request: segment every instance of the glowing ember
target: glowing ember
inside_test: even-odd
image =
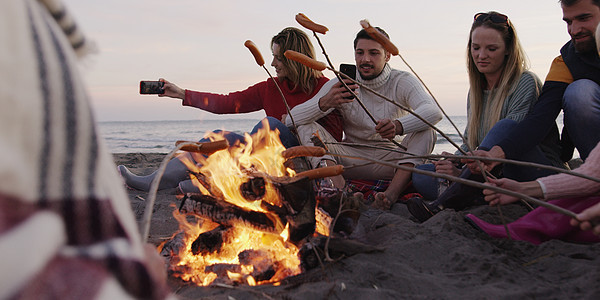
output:
[[[269,178],[293,177],[296,172],[284,166],[284,159],[280,153],[285,150],[280,141],[277,132],[270,131],[267,123],[263,123],[263,129],[252,136],[245,135],[245,144],[233,145],[227,150],[218,151],[207,157],[194,156],[201,166],[197,167],[192,163],[188,163],[192,170],[202,175],[203,184],[196,180],[201,191],[209,200],[215,202],[222,201],[227,202],[228,207],[235,206],[240,215],[265,215],[273,224],[270,230],[257,230],[243,221],[231,216],[225,223],[216,218],[200,218],[196,215],[186,216],[175,210],[174,215],[180,225],[180,230],[170,240],[159,247],[163,255],[167,256],[172,274],[186,281],[205,286],[214,282],[229,283],[239,283],[251,285],[278,282],[287,277],[301,272],[298,246],[288,240],[290,235],[289,222],[276,213],[277,209],[282,210],[285,201]],[[318,233],[327,234],[331,217],[318,213],[321,224],[317,225]],[[244,194],[243,187],[260,190],[256,198]],[[211,133],[210,138],[214,140],[221,140],[222,136]],[[263,173],[265,179],[256,176]],[[193,216],[195,221],[187,221]]]

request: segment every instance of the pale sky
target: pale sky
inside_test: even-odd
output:
[[[82,61],[82,73],[88,85],[98,121],[219,119],[219,116],[191,107],[183,107],[180,100],[139,94],[139,81],[164,78],[184,88],[208,92],[225,93],[244,89],[268,77],[267,73],[258,65],[243,43],[251,39],[258,47],[266,61],[271,75],[276,74],[270,64],[272,57],[269,47],[270,39],[285,27],[292,26],[304,29],[293,19],[300,11],[317,23],[327,26],[329,30],[326,35],[318,35],[336,69],[340,63],[353,63],[352,40],[361,27],[358,21],[365,19],[387,31],[402,55],[424,81],[449,115],[465,115],[468,82],[465,65],[466,46],[469,30],[475,13],[493,10],[506,14],[515,26],[520,39],[530,60],[531,68],[543,81],[553,58],[559,54],[559,50],[569,39],[558,1],[530,0],[437,0],[429,1],[339,0],[299,1],[267,0],[240,1],[176,0],[165,1],[149,0],[63,0],[87,36],[97,44],[98,52]],[[389,61],[393,68],[410,71],[397,55]],[[313,34],[308,32],[317,52],[317,60],[326,61]],[[238,116],[242,118],[261,118],[264,111]],[[334,73],[325,70],[325,76],[332,78]]]

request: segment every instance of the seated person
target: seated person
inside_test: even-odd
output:
[[[280,121],[287,115],[286,106],[277,86],[281,88],[287,102],[291,108],[311,98],[328,80],[320,71],[316,71],[296,62],[287,59],[283,54],[286,50],[293,50],[314,58],[315,52],[308,36],[302,31],[296,28],[290,27],[283,30],[271,39],[271,47],[273,54],[273,59],[271,65],[275,68],[277,75],[276,80],[278,85],[271,79],[256,84],[245,90],[223,95],[182,89],[164,79],[164,93],[158,97],[169,97],[183,99],[183,105],[193,106],[213,113],[222,114],[247,113],[264,109],[267,115],[267,120],[272,130],[279,129],[281,142],[285,147],[298,146],[298,141],[294,133]],[[170,161],[159,185],[159,189],[164,189],[178,187],[179,183],[189,178],[188,166],[181,160],[196,161],[188,152]],[[126,183],[129,187],[144,191],[148,191],[156,173],[144,176],[139,176],[131,173],[126,167],[121,165],[119,170]],[[317,121],[339,141],[342,136],[342,121],[338,112]],[[235,141],[243,141],[243,137],[237,134],[226,132],[227,138],[232,146]],[[262,121],[252,129],[251,134],[262,128]],[[190,182],[186,182],[183,186],[191,188]],[[201,142],[208,141],[204,138]]]
[[[541,88],[541,82],[534,73],[527,71],[526,57],[515,30],[507,16],[496,12],[476,13],[469,35],[467,62],[470,86],[467,102],[468,122],[464,132],[465,144],[460,147],[465,153],[473,149],[489,149],[505,136],[517,123],[524,119],[530,108],[537,99]],[[439,193],[439,180],[433,177],[414,173],[413,184],[422,197],[410,198],[407,203],[410,213],[421,222],[425,221],[443,208],[462,209],[479,201],[483,203],[481,190],[458,183],[451,183],[447,189]],[[457,160],[439,160],[431,164],[423,165],[418,168],[473,180],[484,181],[480,174],[472,174],[468,167],[459,168]],[[518,159],[537,163],[560,165],[558,150],[548,151],[557,148],[558,139],[549,139],[547,143],[551,146],[542,148],[538,147],[529,152],[522,153]],[[522,180],[531,180],[550,173],[546,170],[506,164],[499,170],[495,170],[496,176],[500,170],[502,176]],[[559,134],[555,126],[554,137]]]
[[[291,111],[296,119],[300,138],[305,145],[312,144],[311,137],[316,134],[322,139],[330,153],[363,157],[393,162],[410,167],[422,163],[422,159],[416,159],[393,150],[399,148],[391,140],[397,137],[403,137],[401,144],[407,148],[407,152],[417,155],[429,155],[433,149],[436,138],[435,132],[423,121],[373,93],[358,87],[346,80],[351,89],[357,89],[357,95],[377,121],[376,125],[358,102],[337,79],[332,79],[310,100],[297,106]],[[357,66],[357,81],[398,103],[413,110],[417,114],[434,124],[441,120],[442,115],[432,98],[425,90],[416,77],[407,72],[393,69],[387,64],[392,55],[379,43],[372,38],[365,30],[361,30],[356,36],[354,43],[355,62]],[[327,165],[340,164],[348,167],[343,174],[332,178],[336,188],[342,188],[345,184],[345,179],[392,180],[385,191],[376,194],[375,206],[388,209],[396,202],[411,180],[411,172],[379,164],[365,164],[365,160],[353,159],[341,156],[326,156],[322,158],[313,158],[312,165],[319,165],[321,160],[325,160]],[[386,147],[392,150],[348,146],[328,143],[336,141],[334,137],[315,121],[333,112],[336,108],[340,111],[344,120],[345,142]],[[383,34],[387,36],[384,30],[377,28]]]
[[[593,243],[600,242],[600,236],[595,235],[589,230],[591,226],[589,222],[582,223],[584,231],[578,227],[572,226],[570,222],[577,226],[577,221],[568,216],[543,207],[538,207],[519,219],[506,225],[492,225],[468,213],[466,217],[475,227],[496,238],[508,238],[507,229],[510,234],[510,239],[527,241],[536,244],[552,239],[558,239],[571,242],[586,243]],[[581,215],[581,221],[588,221],[594,219],[588,214],[597,213],[600,202],[600,183],[588,179],[567,174],[557,174],[537,179],[536,181],[520,182],[505,178],[494,180],[490,180],[490,184],[549,202],[555,205],[576,213],[580,213],[587,209],[591,209]],[[583,165],[576,169],[576,172],[596,178],[600,178],[600,142],[591,152]],[[518,198],[487,189],[482,192],[490,205],[502,205],[517,202]],[[600,226],[596,225],[596,234]]]

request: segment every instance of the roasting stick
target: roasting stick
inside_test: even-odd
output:
[[[385,96],[375,91],[359,82],[336,70],[332,68],[328,68],[325,63],[315,60],[307,56],[297,52],[291,50],[287,50],[284,54],[287,58],[298,62],[308,67],[321,71],[325,69],[328,69],[332,71],[337,75],[341,75],[357,84],[362,88],[364,88],[369,91],[404,110],[418,118],[443,136],[462,153],[467,154],[463,150],[442,131],[433,124],[428,121],[413,111],[404,106],[399,104]],[[357,99],[359,99],[355,92],[349,89],[350,93]],[[402,149],[406,150],[406,148],[402,146]],[[409,152],[404,154],[410,154]]]
[[[385,147],[360,143],[338,142],[323,142],[326,144],[332,144],[343,145],[353,147],[360,147],[377,149],[400,153],[403,154],[412,155],[412,158],[421,158],[433,160],[440,159],[469,159],[485,161],[491,161],[503,163],[550,170],[559,173],[563,173],[582,178],[597,182],[600,182],[600,178],[587,175],[575,171],[537,163],[506,159],[477,156],[465,155],[457,155],[451,154],[447,155],[441,154],[432,154],[419,156],[402,151]]]
[[[178,141],[176,144],[176,148],[171,151],[162,161],[150,186],[149,194],[144,211],[141,224],[141,232],[142,240],[145,244],[149,236],[150,224],[159,184],[166,169],[168,162],[173,158],[176,153],[180,150],[210,154],[220,150],[226,149],[229,147],[227,140],[221,140],[219,141],[203,143],[194,142]]]
[[[475,181],[441,173],[433,172],[405,166],[385,161],[373,159],[368,157],[353,156],[329,153],[321,147],[315,146],[300,146],[287,149],[282,155],[287,158],[304,155],[316,156],[318,157],[327,154],[334,156],[343,157],[366,161],[394,168],[413,172],[438,178],[441,178],[471,186],[483,189],[488,189],[492,190],[522,199],[526,201],[549,209],[576,219],[576,214],[570,211],[552,204],[517,192],[491,185],[489,185]],[[334,171],[342,173],[345,167],[340,169],[339,166]],[[352,166],[348,168],[355,167],[356,166]]]
[[[321,147],[317,146],[299,146],[292,147],[283,152],[282,155],[285,159],[300,156],[314,156],[319,157],[328,154],[334,156],[350,158],[360,160],[368,161],[368,164],[374,163],[413,172],[438,178],[443,178],[452,181],[458,182],[462,184],[483,189],[489,189],[501,193],[516,197],[521,199],[527,203],[532,203],[546,208],[558,213],[563,214],[577,220],[577,215],[573,212],[542,200],[537,199],[530,196],[506,189],[450,175],[418,169],[413,167],[409,167],[391,162],[373,159],[368,157],[352,156],[329,153]],[[326,176],[332,173],[340,174],[346,169],[362,166],[363,165],[343,166],[337,165],[336,168],[332,168],[325,173],[312,177],[317,179],[319,175]],[[595,220],[592,220],[592,225],[595,226],[599,223]]]
[[[333,69],[334,67],[326,51],[317,34],[318,33],[325,34],[328,30],[328,28],[322,25],[315,23],[302,13],[298,13],[295,18],[298,23],[304,27],[312,31],[330,67]],[[343,84],[345,88],[353,94],[357,102],[365,112],[375,125],[377,125],[377,121],[364,104],[356,95],[343,81],[339,74],[334,72],[339,81]],[[392,143],[404,150],[408,149],[393,139],[389,139]],[[302,57],[296,56],[297,59],[302,59]],[[294,59],[287,56],[287,53],[286,56],[289,59]],[[298,62],[302,63],[301,61],[295,60]],[[324,68],[319,71],[325,70]],[[305,57],[310,59],[309,57],[305,56]]]
[[[408,63],[403,57],[400,53],[397,47],[386,37],[382,34],[376,29],[371,26],[368,20],[361,20],[360,23],[361,25],[369,35],[377,41],[389,52],[393,55],[399,56],[404,63],[411,71],[423,85],[445,117],[449,121],[463,141],[465,141],[465,139],[461,132],[445,111],[431,91],[425,83],[412,67]],[[461,153],[466,154],[458,146],[457,148]],[[451,141],[448,137],[444,136],[450,143]],[[472,152],[472,148],[468,150]]]
[[[426,84],[414,70],[406,61],[400,54],[398,49],[389,39],[376,29],[370,25],[370,23],[366,20],[362,20],[360,23],[364,30],[374,39],[378,42],[389,52],[393,55],[399,56],[412,72],[420,81],[431,96],[434,101],[440,109],[444,115],[453,126],[463,141],[466,142],[466,140],[460,131],[455,124],[449,117],[439,103],[436,98]],[[448,137],[444,134],[442,134],[446,139],[456,147],[461,153],[466,154],[463,150],[459,147]],[[487,182],[487,176],[493,177],[486,170],[484,178]],[[468,147],[469,152],[473,152],[473,149],[467,143],[463,143]],[[484,170],[481,165],[480,161],[477,161],[480,169]]]
[[[362,88],[369,91],[377,96],[398,107],[404,110],[413,115],[433,129],[445,138],[450,143],[462,153],[467,154],[464,150],[461,149],[459,145],[458,145],[448,136],[442,131],[433,124],[425,119],[421,116],[413,111],[402,105],[383,95],[379,93],[359,82],[349,77],[345,74],[333,69],[328,69],[333,72],[340,75],[358,85]],[[353,90],[351,92],[355,97],[356,95]]]
[[[350,156],[328,153],[330,155],[355,159],[363,160],[395,168],[413,172],[438,178],[441,178],[478,188],[484,189],[488,189],[522,199],[526,201],[549,209],[576,219],[576,214],[570,211],[552,204],[526,195],[506,189],[495,186],[489,185],[475,181],[462,178],[441,173],[433,172],[405,166],[378,160],[367,157]]]
[[[296,132],[294,133],[296,136],[300,144],[303,144],[299,137],[297,132],[298,132],[294,119],[291,113],[291,110],[285,97],[279,85],[265,66],[265,62],[260,52],[254,42],[247,40],[244,44],[250,51],[254,57],[258,65],[262,67],[273,81],[279,92],[281,96],[287,112],[291,120],[293,126]]]

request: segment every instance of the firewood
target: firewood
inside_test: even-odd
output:
[[[179,210],[183,213],[192,213],[198,216],[212,221],[225,226],[239,226],[268,233],[273,233],[278,234],[280,230],[273,220],[279,217],[276,214],[268,215],[262,212],[248,210],[229,203],[223,200],[217,199],[208,195],[188,194],[183,199]]]
[[[203,255],[220,251],[222,246],[231,236],[231,231],[229,227],[223,226],[221,225],[214,229],[200,234],[196,240],[192,243],[191,248],[191,252],[195,255],[199,254]]]

